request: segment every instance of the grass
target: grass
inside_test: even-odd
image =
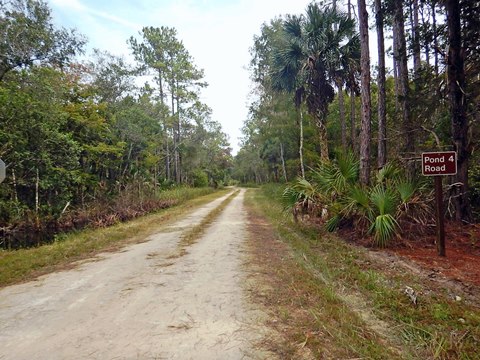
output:
[[[177,251],[168,257],[170,259],[178,258],[185,255],[187,251],[188,246],[194,244],[205,232],[208,227],[221,213],[239,192],[238,190],[237,190],[222,201],[220,205],[216,207],[207,214],[198,225],[193,226],[193,227],[182,235],[179,243]]]
[[[291,297],[298,292],[298,298],[282,310],[282,315],[278,315],[280,320],[285,318],[285,313],[292,312],[288,319],[297,319],[298,323],[290,327],[290,343],[303,336],[299,328],[305,333],[321,332],[328,340],[329,347],[333,349],[330,355],[324,354],[325,345],[320,341],[316,343],[311,339],[305,344],[316,357],[339,357],[429,359],[479,359],[478,346],[480,339],[480,314],[479,309],[464,302],[456,302],[443,291],[435,291],[421,279],[401,269],[386,269],[385,264],[375,263],[368,255],[366,250],[349,245],[334,235],[320,234],[314,229],[303,228],[285,215],[279,202],[282,188],[270,186],[250,192],[248,204],[251,210],[272,224],[276,235],[286,247],[290,257],[288,262],[284,260],[279,262],[286,271],[271,273],[272,278],[278,278],[279,285],[294,286],[296,290],[286,289],[281,293],[271,295],[271,302],[282,301],[283,296]],[[403,292],[406,286],[412,287],[419,295],[418,305],[414,305]],[[298,308],[303,308],[310,313],[314,320],[292,315],[298,313]]]
[[[258,195],[253,199],[250,194],[247,198],[247,204],[252,214],[250,221],[258,224],[249,230],[253,233],[251,243],[255,253],[253,257],[262,270],[257,272],[263,273],[263,284],[255,292],[254,298],[260,299],[269,315],[270,324],[281,336],[281,340],[265,344],[268,350],[274,352],[282,359],[321,358],[343,358],[396,359],[400,358],[396,350],[385,346],[378,338],[376,333],[364,325],[362,318],[345,303],[331,284],[318,279],[322,278],[307,264],[308,256],[303,250],[298,252],[288,246],[285,237],[287,233],[279,234],[277,231],[273,239],[271,228],[261,224],[265,213],[271,214],[274,203],[265,201]],[[290,234],[294,238],[296,234]],[[277,241],[276,237],[282,241]]]
[[[199,224],[191,228],[189,231],[182,235],[181,240],[179,245],[183,249],[190,245],[194,244],[205,232],[207,228],[223,211],[228,205],[238,194],[240,190],[237,190],[229,196],[218,206],[209,212],[202,220]]]
[[[208,189],[183,189],[169,190],[162,195],[178,200],[179,204],[171,208],[165,209],[124,223],[120,223],[110,227],[97,229],[86,229],[78,232],[59,235],[53,243],[34,248],[11,251],[0,251],[0,287],[32,279],[50,272],[74,266],[76,261],[91,258],[100,252],[117,250],[127,245],[144,241],[147,236],[179,218],[195,208],[226,194],[229,190],[221,190],[213,193]]]

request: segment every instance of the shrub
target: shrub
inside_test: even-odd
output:
[[[286,188],[282,197],[285,210],[292,210],[296,220],[299,212],[317,215],[321,214],[326,231],[333,231],[345,224],[351,224],[358,231],[365,235],[372,234],[374,242],[377,246],[385,247],[392,238],[401,232],[400,222],[410,222],[426,224],[432,216],[432,210],[427,200],[425,188],[421,183],[407,180],[401,168],[394,163],[390,163],[376,173],[376,182],[367,188],[358,184],[359,162],[352,154],[346,154],[338,153],[336,158],[332,161],[319,164],[318,168],[311,172],[310,180],[298,179]]]
[[[194,170],[191,176],[192,178],[192,183],[194,187],[199,187],[197,188],[203,187],[207,187],[208,185],[208,176],[206,172],[202,170],[198,169]]]

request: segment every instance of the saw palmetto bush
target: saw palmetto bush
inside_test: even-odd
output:
[[[378,184],[369,190],[369,198],[373,208],[370,219],[371,224],[370,225],[369,232],[374,234],[374,239],[376,244],[381,247],[385,247],[393,236],[398,233],[399,229],[397,220],[395,216],[396,214],[396,209],[399,203],[397,194],[394,189],[385,186],[381,184]]]
[[[401,224],[406,222],[424,224],[431,217],[431,209],[427,201],[428,195],[424,186],[418,182],[407,179],[400,166],[393,163],[388,164],[377,173],[373,184],[367,187],[361,186],[358,181],[359,173],[359,161],[351,154],[338,153],[334,160],[321,163],[318,167],[310,172],[309,180],[300,179],[285,189],[283,198],[286,209],[296,209],[301,208],[323,218],[326,230],[331,231],[347,226],[353,227],[363,235],[372,235],[374,243],[378,246],[383,247],[387,246],[390,240],[400,234],[402,228]]]
[[[298,178],[294,183],[287,187],[285,189],[282,195],[282,202],[285,210],[292,212],[296,221],[298,220],[298,216],[314,212],[314,208],[315,210],[321,202],[321,194],[317,186],[313,183],[305,179]]]

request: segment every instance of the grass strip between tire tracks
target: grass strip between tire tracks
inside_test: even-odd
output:
[[[181,236],[181,239],[179,244],[180,248],[180,255],[184,255],[187,247],[195,243],[205,232],[209,225],[211,225],[213,222],[223,211],[238,194],[241,191],[237,190],[234,192],[225,199],[216,207],[207,214],[198,225],[194,226]]]

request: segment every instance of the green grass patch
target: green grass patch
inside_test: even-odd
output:
[[[345,296],[352,295],[362,299],[363,303],[367,304],[370,315],[386,324],[389,335],[381,341],[391,346],[402,349],[402,358],[411,359],[478,359],[478,346],[480,339],[480,314],[478,309],[462,301],[458,303],[441,291],[434,291],[426,285],[422,279],[400,269],[385,269],[385,265],[375,263],[367,254],[367,250],[348,244],[333,234],[324,234],[315,229],[305,227],[300,224],[295,224],[290,213],[286,215],[280,202],[283,187],[270,185],[254,192],[253,202],[273,225],[278,237],[291,248],[297,264],[314,277],[317,285],[324,293],[326,304],[321,305],[328,309],[328,314],[339,323],[339,328],[328,330],[337,341],[355,349],[362,358],[381,358],[377,342],[370,340],[377,335],[372,334],[364,343],[358,341],[371,326],[355,317],[356,309],[345,305],[329,306],[336,299],[344,302]],[[418,293],[418,304],[414,305],[404,293],[406,286],[412,287]],[[352,328],[343,327],[345,320]]]
[[[130,221],[105,228],[93,229],[87,229],[77,232],[59,235],[53,243],[35,248],[6,251],[0,251],[0,287],[19,282],[30,280],[40,275],[71,266],[76,261],[93,257],[99,252],[116,250],[126,245],[143,241],[149,235],[196,208],[228,193],[229,189],[214,192],[208,189],[192,189],[182,188],[167,191],[162,195],[178,201],[178,205]]]

